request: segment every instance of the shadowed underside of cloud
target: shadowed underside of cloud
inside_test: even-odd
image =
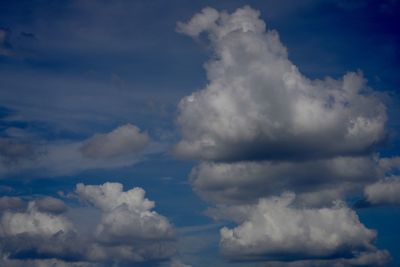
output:
[[[355,155],[369,151],[385,137],[386,112],[385,107],[374,92],[369,89],[361,73],[348,73],[341,79],[310,80],[301,74],[295,65],[289,61],[286,48],[280,41],[276,31],[266,29],[265,23],[259,19],[259,12],[248,7],[244,7],[231,14],[217,11],[211,8],[205,8],[188,22],[178,24],[178,31],[195,38],[205,33],[210,41],[214,55],[205,65],[209,82],[206,88],[182,99],[179,105],[180,114],[178,120],[182,132],[183,138],[175,148],[175,153],[180,156],[215,161],[232,161],[258,159],[318,158],[340,155]]]
[[[229,214],[222,214],[226,211],[222,209],[220,216],[232,216],[240,225],[232,229],[225,227],[221,229],[221,239],[220,243],[222,254],[234,260],[262,260],[319,259],[352,258],[363,252],[374,253],[378,250],[372,244],[376,236],[375,231],[370,230],[361,224],[356,213],[340,202],[330,208],[322,208],[316,209],[304,208],[298,209],[291,207],[295,197],[293,193],[286,193],[281,196],[268,199],[260,199],[259,204],[231,208]],[[213,215],[219,215],[217,210]]]
[[[397,165],[385,166],[394,159],[380,159],[374,152],[376,148],[386,137],[386,108],[378,93],[369,88],[361,72],[349,72],[339,79],[312,80],[304,76],[288,58],[286,47],[282,44],[276,31],[268,30],[258,11],[246,6],[232,13],[220,12],[212,8],[205,8],[185,23],[178,22],[177,31],[194,38],[208,38],[213,55],[205,65],[208,81],[207,87],[182,99],[179,104],[179,115],[177,121],[183,137],[173,149],[174,155],[203,161],[191,171],[191,181],[194,188],[203,198],[218,207],[209,209],[208,214],[217,219],[224,218],[239,224],[232,229],[226,227],[221,230],[220,249],[224,256],[233,261],[267,261],[273,266],[384,266],[390,258],[388,252],[379,250],[373,245],[377,233],[368,229],[360,222],[356,213],[344,204],[341,200],[354,193],[361,193],[364,187],[386,177]]]
[[[335,200],[339,199],[351,192],[360,191],[366,184],[384,176],[384,171],[376,158],[366,156],[364,157],[339,157],[331,159],[324,159],[305,161],[296,161],[272,162],[268,161],[227,163],[203,163],[194,168],[191,173],[191,179],[194,189],[206,200],[216,204],[239,203],[251,203],[262,197],[277,195],[289,190],[297,193],[296,203],[300,205],[314,206],[329,205]]]
[[[154,202],[144,198],[145,191],[140,188],[135,188],[125,192],[122,191],[122,185],[118,183],[107,183],[100,186],[86,186],[78,183],[76,191],[81,200],[85,200],[102,210],[103,213],[101,222],[96,229],[96,236],[101,242],[108,243],[120,242],[129,244],[134,239],[137,243],[141,240],[164,240],[173,239],[174,235],[172,227],[166,218],[151,210],[154,208]]]
[[[119,266],[130,266],[134,264],[139,266],[150,262],[155,266],[175,255],[175,232],[173,227],[165,217],[152,210],[155,204],[144,197],[145,193],[143,189],[139,188],[123,191],[122,185],[117,183],[107,183],[98,186],[78,184],[76,188],[76,194],[79,199],[92,205],[101,212],[101,219],[91,233],[80,232],[71,220],[63,214],[65,210],[65,204],[60,200],[49,197],[30,201],[25,209],[9,205],[0,215],[0,244],[2,259],[1,263],[11,266],[23,266],[27,264],[32,264],[31,266],[65,266],[109,266],[115,264]],[[1,203],[11,203],[10,198],[0,198]]]
[[[272,261],[268,263],[268,267],[328,267],[348,267],[353,266],[368,267],[385,266],[390,258],[390,254],[386,251],[378,250],[374,252],[369,252],[357,253],[354,258],[338,258],[334,260],[330,259],[320,260],[303,260],[291,262],[274,262]]]

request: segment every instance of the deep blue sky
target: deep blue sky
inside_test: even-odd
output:
[[[226,263],[218,254],[218,232],[221,226],[203,213],[209,205],[196,194],[188,181],[190,172],[196,161],[175,158],[169,150],[181,137],[176,121],[178,113],[177,106],[182,98],[206,86],[207,78],[203,65],[213,53],[202,38],[196,41],[176,32],[176,22],[188,20],[206,6],[231,12],[246,4],[259,11],[268,28],[277,30],[282,42],[287,47],[290,59],[308,78],[341,77],[348,71],[362,71],[370,87],[379,92],[385,92],[388,96],[384,97],[389,119],[387,125],[388,138],[374,151],[382,156],[400,155],[399,119],[400,105],[399,93],[400,77],[400,3],[395,0],[376,1],[372,0],[332,1],[328,0],[284,1],[66,1],[35,0],[31,1],[0,1],[0,27],[5,38],[0,38],[0,138],[11,138],[38,148],[43,144],[81,141],[97,133],[109,132],[121,125],[130,123],[147,132],[158,152],[148,152],[137,163],[126,166],[106,169],[82,169],[59,175],[46,171],[20,170],[2,175],[0,182],[0,196],[17,196],[28,199],[46,195],[57,197],[57,192],[71,193],[77,183],[100,184],[109,181],[122,183],[126,189],[138,186],[146,190],[146,196],[156,202],[156,211],[165,216],[177,227],[194,233],[205,245],[194,253],[180,252],[185,262],[209,266]],[[390,251],[393,260],[390,266],[400,266],[399,233],[400,217],[399,208],[395,206],[357,208],[361,223],[378,231],[377,246]],[[73,207],[80,204],[66,197],[66,202]],[[192,230],[192,226],[207,227]]]

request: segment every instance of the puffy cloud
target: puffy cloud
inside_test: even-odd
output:
[[[156,266],[163,261],[167,261],[176,254],[175,243],[175,232],[173,227],[165,217],[153,211],[155,203],[145,198],[145,191],[138,187],[124,192],[120,183],[106,183],[98,186],[78,184],[76,188],[76,194],[83,201],[89,203],[100,210],[101,216],[87,223],[93,224],[89,227],[75,227],[82,222],[74,216],[68,217],[69,213],[60,214],[66,210],[66,204],[60,200],[50,197],[40,198],[29,202],[25,209],[21,208],[23,201],[18,198],[0,198],[0,202],[4,207],[0,212],[0,265],[13,266],[91,266],[129,266],[151,263]],[[15,205],[21,201],[21,205]]]
[[[238,213],[247,213],[240,225],[232,229],[225,227],[221,229],[220,247],[223,254],[228,257],[235,260],[248,259],[281,260],[323,259],[327,258],[354,257],[363,252],[373,252],[378,251],[372,243],[376,237],[375,231],[367,229],[359,220],[357,215],[343,203],[337,203],[334,207],[316,209],[304,208],[298,209],[291,207],[295,197],[293,193],[286,193],[281,196],[268,199],[262,199],[255,205],[244,206]]]
[[[103,213],[101,223],[98,225],[96,233],[99,240],[106,243],[128,244],[132,243],[136,243],[140,241],[163,240],[168,240],[174,237],[174,232],[172,226],[165,217],[152,210],[154,207],[154,202],[145,198],[145,191],[140,188],[134,188],[125,192],[124,193],[122,184],[118,183],[107,183],[98,186],[90,185],[78,184],[76,188],[76,192],[81,199],[86,201],[101,209]]]
[[[141,133],[138,127],[131,124],[127,124],[121,126],[106,134],[97,134],[85,140],[80,141],[64,140],[59,141],[31,140],[26,141],[22,138],[0,138],[0,176],[24,173],[28,172],[32,176],[39,175],[59,176],[75,174],[82,171],[94,169],[110,169],[120,167],[129,166],[141,160],[147,154],[152,153],[156,153],[162,149],[160,145],[156,144],[151,145],[149,136],[145,133]]]
[[[63,216],[40,211],[35,200],[28,203],[26,210],[14,211],[6,211],[1,214],[0,221],[0,245],[2,255],[7,257],[16,259],[37,258],[50,258],[69,259],[77,257],[80,253],[77,245],[73,245],[76,240],[76,235],[74,226],[67,218]]]
[[[35,202],[30,202],[27,208],[27,212],[10,212],[6,211],[1,218],[1,231],[2,235],[7,236],[22,234],[37,235],[35,234],[44,235],[52,235],[56,234],[60,232],[69,232],[73,230],[72,225],[63,217],[49,214],[38,211],[38,209]]]
[[[178,31],[195,38],[204,32],[208,35],[214,55],[205,66],[209,83],[205,88],[180,100],[178,122],[181,128],[183,139],[176,145],[174,152],[180,156],[215,161],[235,161],[257,159],[291,159],[357,155],[368,152],[385,137],[386,110],[379,98],[367,87],[366,82],[361,73],[348,73],[340,79],[311,80],[301,74],[297,67],[288,59],[286,48],[280,41],[276,31],[266,29],[265,23],[259,19],[259,12],[245,6],[230,14],[207,8],[187,22],[178,24]]]
[[[400,177],[389,177],[382,180],[367,186],[364,191],[364,194],[367,201],[372,204],[400,204]]]
[[[366,185],[364,189],[364,194],[365,200],[371,204],[375,204],[379,205],[386,204],[400,204],[400,195],[399,197],[400,189],[400,157],[392,157],[390,158],[384,158],[379,160],[379,167],[381,168],[385,175],[384,177],[379,177],[380,179],[373,183]]]
[[[220,163],[205,162],[194,168],[191,173],[192,186],[204,199],[219,204],[256,202],[258,198],[279,195],[287,190],[294,191],[298,194],[295,202],[305,205],[330,205],[333,200],[341,199],[346,194],[357,190],[361,191],[365,184],[384,176],[384,170],[380,167],[379,160],[372,157],[339,157],[331,159],[323,159],[308,161],[294,161],[276,162],[264,161],[254,162]]]
[[[102,213],[101,220],[98,224],[94,233],[96,241],[98,244],[91,252],[91,257],[97,260],[107,261],[110,258],[118,258],[130,262],[137,262],[166,260],[175,254],[175,246],[174,241],[175,235],[174,230],[168,219],[152,210],[156,203],[145,198],[145,191],[141,188],[134,188],[127,191],[123,191],[123,186],[119,183],[106,183],[102,185],[90,185],[78,184],[76,187],[76,193],[81,200],[89,203],[100,209]]]
[[[109,133],[103,134],[97,134],[85,141],[81,147],[81,151],[84,156],[91,158],[106,158],[117,157],[134,153],[136,153],[142,150],[148,145],[149,141],[149,136],[145,133],[141,133],[139,128],[131,124],[127,124],[119,127],[115,129]]]
[[[372,154],[377,145],[385,139],[386,109],[378,94],[369,88],[361,72],[350,72],[338,79],[329,78],[312,80],[304,76],[288,58],[286,47],[282,44],[276,31],[268,30],[258,11],[245,6],[230,14],[206,7],[186,23],[179,22],[176,30],[193,38],[207,37],[214,54],[205,65],[208,81],[206,87],[182,99],[179,104],[179,115],[177,120],[183,137],[173,150],[176,155],[203,161],[191,171],[191,183],[197,193],[218,207],[207,210],[214,219],[227,219],[235,222],[239,225],[232,229],[225,227],[221,229],[220,247],[223,254],[231,260],[268,261],[273,266],[382,266],[389,260],[389,252],[377,250],[373,243],[376,236],[375,231],[366,228],[359,220],[356,213],[339,200],[362,190],[366,186],[392,173],[396,164],[394,159],[380,159]]]
[[[154,202],[144,198],[145,192],[142,188],[137,187],[132,189],[125,192],[123,190],[123,185],[119,183],[112,183],[108,182],[102,185],[85,185],[81,183],[77,184],[76,188],[76,192],[81,199],[90,203],[104,211],[111,211],[122,205],[127,205],[131,209],[140,212],[148,210],[154,208],[155,205]]]
[[[220,15],[218,11],[212,8],[208,7],[203,9],[200,13],[194,15],[188,23],[178,22],[177,25],[177,31],[181,33],[183,33],[192,37],[197,37],[201,33],[208,29],[215,27],[216,27],[216,22],[219,18]]]

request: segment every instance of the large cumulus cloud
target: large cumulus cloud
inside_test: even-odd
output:
[[[207,38],[213,53],[205,65],[208,83],[202,90],[193,93],[180,101],[177,122],[181,130],[182,138],[173,150],[176,155],[199,160],[200,164],[191,171],[191,182],[194,188],[204,199],[217,206],[208,210],[208,214],[217,219],[222,217],[236,222],[236,228],[222,228],[220,246],[223,255],[234,260],[266,260],[278,266],[369,266],[385,265],[389,257],[388,252],[378,250],[374,245],[376,233],[362,225],[355,212],[341,201],[350,195],[362,192],[364,187],[386,177],[396,167],[392,159],[380,159],[374,150],[386,137],[386,108],[379,95],[369,87],[361,71],[347,73],[340,78],[309,79],[289,60],[286,47],[282,44],[276,31],[267,28],[258,11],[246,6],[231,13],[207,8],[196,14],[187,23],[179,22],[176,30],[193,38]]]
[[[327,157],[335,155],[356,155],[370,150],[385,137],[386,108],[374,93],[368,87],[361,73],[348,73],[340,79],[311,80],[301,74],[297,67],[290,61],[285,47],[280,41],[276,31],[266,29],[265,23],[259,19],[259,12],[245,6],[231,14],[208,8],[197,14],[188,23],[178,23],[178,31],[193,37],[199,37],[203,32],[208,36],[214,55],[205,65],[209,82],[205,88],[182,99],[179,105],[180,114],[178,120],[183,137],[174,150],[178,155],[205,160],[224,161],[259,159],[274,159]]]

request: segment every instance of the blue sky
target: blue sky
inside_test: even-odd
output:
[[[399,76],[400,66],[400,3],[395,0],[376,1],[370,0],[333,1],[329,0],[283,1],[56,1],[0,1],[0,247],[4,266],[171,266],[398,266],[400,262],[399,208],[400,200]]]

